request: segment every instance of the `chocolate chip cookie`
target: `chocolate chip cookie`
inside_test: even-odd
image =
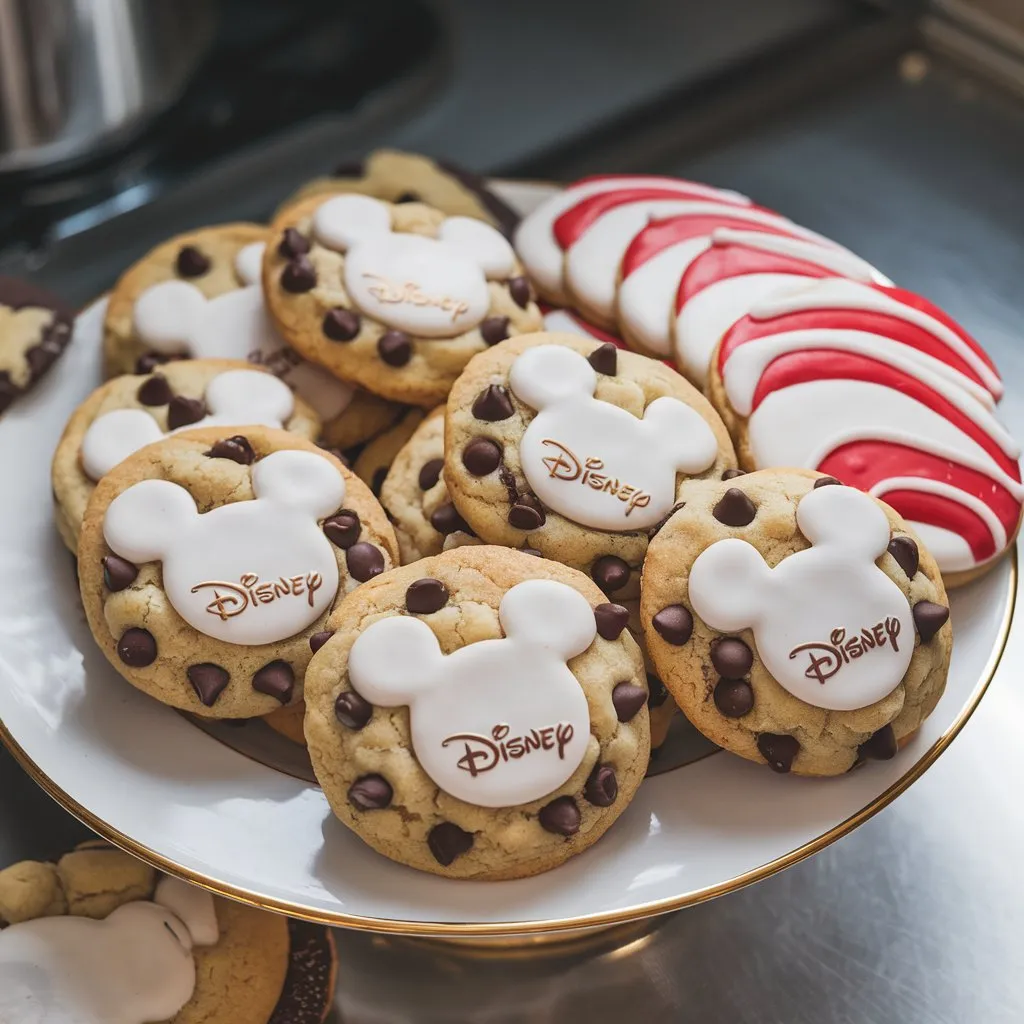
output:
[[[494,228],[472,217],[452,216],[420,203],[392,204],[360,194],[309,197],[282,211],[275,220],[263,267],[264,290],[271,314],[285,340],[303,356],[326,367],[333,374],[391,400],[430,408],[444,401],[455,378],[473,355],[508,337],[540,328],[541,314],[509,242]]]
[[[191,427],[261,424],[283,428],[312,440],[318,436],[320,422],[314,411],[275,376],[251,363],[229,360],[183,360],[161,366],[151,374],[118,376],[97,389],[71,414],[51,464],[57,528],[70,550],[75,552],[84,513],[97,481],[131,453],[169,433]]]
[[[693,481],[684,488],[683,503],[651,541],[643,571],[641,611],[648,649],[660,675],[687,717],[714,743],[777,771],[811,775],[837,775],[865,759],[890,758],[931,712],[944,691],[952,644],[947,598],[936,563],[906,523],[890,506],[833,478],[805,470],[765,470],[724,481]]]
[[[100,481],[87,507],[79,543],[79,574],[83,601],[94,637],[113,666],[133,685],[172,706],[214,718],[248,718],[301,700],[304,673],[327,617],[343,595],[397,563],[397,542],[384,512],[363,483],[330,454],[292,433],[254,425],[240,430],[228,427],[194,430],[168,437],[131,455]]]
[[[596,841],[626,807],[643,777],[650,752],[643,660],[619,613],[608,614],[606,597],[585,575],[553,562],[505,549],[482,546],[456,549],[385,574],[344,600],[327,624],[334,633],[314,657],[307,673],[305,730],[313,766],[336,815],[374,849],[399,862],[447,877],[497,880],[527,876],[551,869]]]
[[[573,335],[548,333],[512,339],[473,359],[453,388],[447,405],[444,480],[458,513],[484,542],[531,549],[588,573],[613,600],[636,597],[649,532],[672,510],[687,479],[718,479],[735,467],[735,456],[724,425],[706,400],[678,374],[660,362]]]

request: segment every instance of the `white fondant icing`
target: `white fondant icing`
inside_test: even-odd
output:
[[[164,876],[157,884],[153,902],[171,911],[187,928],[194,945],[202,947],[214,946],[218,941],[220,934],[214,901],[210,892],[172,877]]]
[[[676,473],[700,473],[714,463],[719,448],[713,431],[696,410],[675,398],[662,397],[649,404],[642,420],[613,404],[593,398],[598,375],[583,356],[571,349],[554,344],[529,348],[514,361],[510,374],[510,386],[519,399],[538,411],[520,441],[520,458],[528,483],[543,504],[574,521],[591,528],[622,532],[649,528],[669,512],[676,500]]]
[[[235,260],[235,272],[242,284],[247,286],[261,284],[262,267],[266,246],[265,242],[256,242],[243,247],[237,254]]]
[[[718,541],[703,551],[694,562],[689,576],[689,598],[694,611],[712,628],[726,633],[752,628],[758,654],[768,671],[789,692],[812,706],[841,711],[867,707],[886,697],[900,684],[910,664],[915,642],[915,627],[908,599],[875,563],[886,550],[891,534],[885,514],[870,497],[850,487],[834,486],[814,489],[799,500],[796,525],[813,546],[786,557],[772,570],[754,546],[736,537]]]
[[[969,544],[963,537],[947,529],[932,524],[908,520],[908,524],[915,531],[925,547],[933,556],[944,573],[968,571],[976,567],[977,563]]]
[[[512,587],[501,600],[499,616],[506,638],[474,642],[446,656],[426,622],[409,616],[394,616],[376,621],[357,638],[349,655],[348,672],[354,689],[371,703],[387,707],[409,706],[413,751],[426,773],[445,793],[480,807],[507,807],[539,800],[558,789],[579,767],[590,741],[590,718],[586,695],[565,662],[587,650],[596,636],[594,613],[586,599],[566,585],[546,580],[530,580]]]
[[[104,537],[113,551],[135,563],[161,560],[164,590],[176,611],[199,632],[240,646],[267,644],[295,635],[315,622],[330,607],[338,590],[339,576],[334,550],[316,522],[337,510],[345,497],[345,481],[329,461],[309,451],[277,451],[256,463],[251,473],[255,500],[232,502],[200,515],[191,494],[183,488],[166,480],[146,480],[132,486],[113,499],[104,516]]]
[[[294,397],[289,387],[273,375],[252,370],[230,370],[215,376],[207,386],[204,399],[209,415],[178,430],[187,430],[216,426],[232,426],[261,425],[281,428],[286,424],[294,410]],[[99,416],[88,428],[83,438],[80,455],[84,471],[92,480],[97,481],[132,453],[165,436],[155,419],[142,409],[118,409]]]

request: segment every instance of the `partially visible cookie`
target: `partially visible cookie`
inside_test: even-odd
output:
[[[464,547],[386,573],[346,599],[327,623],[334,634],[316,654],[307,674],[305,732],[314,769],[335,814],[373,848],[396,861],[447,877],[497,880],[527,876],[551,869],[595,842],[627,806],[646,771],[650,743],[642,657],[619,615],[607,616],[604,596],[584,575],[553,562],[501,548]]]
[[[868,758],[890,758],[933,710],[944,690],[952,644],[947,598],[936,563],[900,516],[881,502],[830,477],[803,470],[763,470],[724,482],[693,481],[684,490],[684,503],[651,541],[643,573],[641,611],[649,651],[660,675],[690,721],[714,743],[777,771],[811,775],[837,775]]]
[[[251,363],[229,360],[184,360],[166,364],[150,374],[118,376],[98,388],[71,414],[51,464],[58,530],[67,545],[74,553],[84,513],[97,481],[131,453],[171,432],[191,427],[265,425],[281,427],[314,441],[319,433],[319,419],[313,410],[276,377]]]
[[[432,159],[426,156],[387,149],[371,152],[363,163],[340,165],[331,176],[316,179],[303,186],[284,206],[289,206],[307,197],[351,193],[359,193],[394,203],[423,202],[450,215],[468,216],[486,221],[508,235],[519,221],[519,215],[489,188],[481,176],[450,163]]]
[[[727,430],[706,399],[678,374],[655,360],[569,334],[542,333],[512,339],[473,359],[453,388],[447,405],[444,480],[455,506],[472,530],[487,543],[529,548],[588,573],[615,600],[636,597],[649,531],[674,508],[682,484],[690,478],[719,479],[736,466]]]
[[[346,451],[373,439],[389,429],[399,421],[406,409],[401,403],[391,402],[362,388],[353,386],[351,399],[343,412],[323,425],[321,439],[325,445],[342,451]]]
[[[504,338],[540,328],[542,317],[511,246],[499,232],[483,222],[463,216],[448,217],[438,209],[418,203],[394,205],[362,195],[311,196],[280,212],[272,227],[274,241],[267,249],[263,272],[264,291],[271,314],[286,342],[307,358],[326,367],[331,373],[391,400],[428,407],[440,404],[469,358]]]
[[[382,485],[397,454],[409,440],[424,419],[425,413],[417,407],[407,411],[405,415],[393,425],[369,442],[359,454],[353,465],[353,471],[369,486],[376,497],[380,498]]]
[[[25,280],[0,275],[0,416],[18,398],[44,376],[64,350],[72,335],[74,309],[55,295]]]
[[[79,574],[83,601],[93,635],[110,662],[130,683],[169,705],[214,718],[254,718],[301,699],[304,673],[325,619],[343,595],[397,563],[397,544],[384,512],[363,483],[330,454],[294,434],[265,427],[199,429],[171,436],[131,455],[100,481],[87,507],[79,544]]]

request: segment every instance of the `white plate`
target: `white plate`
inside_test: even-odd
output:
[[[952,598],[956,642],[947,690],[933,715],[894,761],[870,764],[837,780],[780,778],[767,769],[721,753],[646,781],[633,804],[601,842],[557,870],[532,879],[497,884],[450,881],[403,868],[374,853],[334,819],[317,787],[248,759],[123,682],[93,645],[79,602],[73,560],[60,543],[50,517],[49,461],[68,414],[99,380],[98,342],[79,336],[48,379],[0,420],[0,460],[4,482],[0,513],[0,734],[33,777],[59,802],[102,835],[161,868],[228,896],[311,920],[383,931],[443,935],[521,934],[620,922],[688,905],[769,875],[826,845],[867,819],[922,774],[966,721],[995,671],[1010,630],[1017,572],[1009,559]]]

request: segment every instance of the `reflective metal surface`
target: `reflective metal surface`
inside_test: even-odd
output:
[[[143,126],[180,94],[201,56],[213,28],[215,8],[214,0],[0,0],[0,172],[53,164],[87,154]]]

